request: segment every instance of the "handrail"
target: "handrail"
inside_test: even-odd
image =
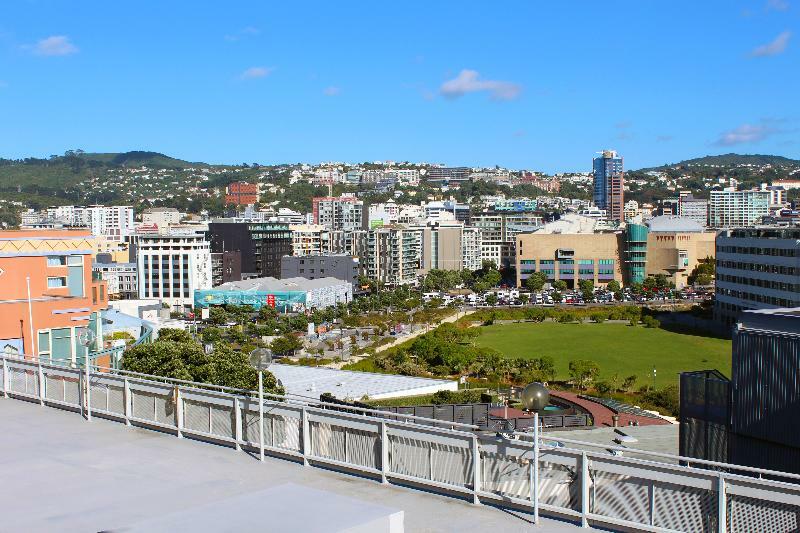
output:
[[[728,470],[757,474],[760,478],[767,476],[796,480],[800,480],[800,474],[777,471],[683,456],[651,451],[540,434],[539,440],[564,443],[587,447],[647,456],[670,460],[671,462],[661,461],[652,463],[687,468],[693,465],[703,465]],[[465,428],[469,430],[481,430],[478,426],[389,412],[381,410],[347,406],[321,401],[314,401],[302,396],[298,398],[293,394],[279,395],[265,392],[264,396],[301,406],[318,407],[335,411],[365,416],[374,415],[386,419],[400,418],[411,421],[408,425],[429,428],[463,434],[456,427]],[[90,365],[90,369],[101,370],[98,376],[128,376],[143,382],[162,382],[166,384],[170,382],[206,392],[212,387],[214,393],[244,396],[252,399],[259,392],[218,385],[201,383],[166,377],[149,375],[131,371],[119,370]],[[0,359],[33,366],[41,363],[38,358],[25,358],[18,356],[8,356],[2,355]],[[522,438],[526,444],[532,445],[533,433],[513,431],[507,433]],[[50,365],[57,370],[64,370],[64,366]],[[68,370],[81,371],[79,367],[66,369]],[[565,448],[565,450],[580,451],[573,448]],[[726,473],[727,476],[736,476],[732,473]],[[421,425],[412,421],[422,421]]]
[[[425,423],[420,425],[434,425],[442,430],[441,426],[473,430],[480,429],[479,426],[409,415],[353,406],[345,406],[320,400],[314,400],[304,396],[288,393],[281,395],[265,392],[263,396],[292,402],[300,405],[321,406],[330,407],[334,410],[342,412],[353,411],[374,415],[388,419],[400,419],[421,421]],[[131,376],[145,381],[181,384],[201,390],[211,389],[222,394],[231,394],[252,397],[258,395],[258,391],[248,390],[214,384],[196,382],[163,376],[155,376],[132,371],[104,367],[90,364],[90,369],[95,370],[102,375],[114,375]],[[37,364],[38,358],[21,359],[4,357],[1,358],[11,360]],[[61,369],[65,367],[53,364],[56,369]]]
[[[762,475],[774,476],[800,480],[800,474],[763,469],[744,465],[739,465],[665,453],[599,443],[596,443],[540,434],[539,441],[552,441],[577,445],[595,448],[601,448],[608,451],[617,451],[627,453],[632,453],[673,460],[677,465],[686,467],[690,464],[701,464],[718,468],[750,472]],[[533,434],[513,431],[511,434],[529,439],[533,439]],[[670,464],[675,466],[671,463],[660,462],[659,464]],[[681,461],[687,463],[687,465],[680,465]]]

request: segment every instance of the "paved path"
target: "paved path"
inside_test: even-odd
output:
[[[473,531],[492,532],[535,531],[563,533],[580,529],[573,524],[544,518],[538,527],[530,524],[528,514],[505,511],[489,506],[475,506],[464,501],[378,482],[270,457],[262,464],[246,453],[222,447],[95,418],[88,423],[77,414],[18,400],[0,398],[0,474],[0,531],[123,531],[162,531],[170,523],[174,532],[177,518],[188,517],[179,523],[190,531],[299,531],[292,524],[303,522],[305,531],[330,531],[340,529],[334,522],[347,520],[346,510],[339,510],[335,520],[316,528],[325,512],[338,512],[330,502],[348,500],[350,508],[404,510],[405,531]],[[284,513],[272,513],[266,494],[290,490],[310,489],[318,497],[309,497],[286,507]],[[264,505],[254,506],[251,499],[262,493]],[[208,520],[200,520],[205,512]]]

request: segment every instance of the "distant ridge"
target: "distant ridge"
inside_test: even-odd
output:
[[[719,155],[710,155],[681,161],[677,163],[664,165],[657,167],[651,167],[643,170],[652,170],[693,166],[720,166],[724,167],[729,166],[752,165],[758,166],[767,165],[779,166],[800,167],[800,160],[791,159],[783,156],[755,154],[740,154],[730,153]]]
[[[78,156],[88,161],[93,161],[113,166],[133,167],[138,166],[145,166],[157,168],[181,168],[203,166],[209,166],[204,163],[192,163],[165,155],[161,153],[149,151],[130,151],[122,153],[80,153]]]

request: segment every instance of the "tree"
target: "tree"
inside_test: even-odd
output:
[[[594,284],[592,280],[579,280],[579,288],[582,294],[584,301],[590,301],[594,299]]]
[[[704,260],[699,261],[688,277],[688,283],[694,285],[710,285],[714,279],[715,273],[715,263],[714,259],[710,257],[706,257]]]
[[[542,272],[532,272],[529,276],[525,281],[525,287],[532,292],[541,291],[547,281],[547,276]]]
[[[562,301],[563,297],[562,293],[558,291],[556,291],[551,294],[551,296],[554,302],[558,302],[557,303]]]
[[[557,280],[552,283],[553,288],[560,292],[566,291],[567,287],[567,283],[563,280]]]
[[[606,288],[609,292],[616,293],[620,291],[621,287],[618,281],[614,280],[612,280],[607,283]]]
[[[294,353],[294,351],[302,348],[302,343],[297,336],[290,334],[286,334],[273,340],[269,347],[273,353],[279,356],[286,356]]]
[[[485,298],[486,304],[490,306],[494,306],[497,304],[498,300],[498,296],[494,293],[488,293]]]
[[[622,389],[627,392],[630,392],[634,387],[638,379],[636,375],[630,375],[623,380],[622,385]]]
[[[234,351],[227,345],[221,342],[216,344],[211,354],[206,355],[200,344],[178,330],[163,329],[154,343],[132,346],[125,350],[122,359],[122,369],[130,371],[151,375],[250,390],[256,389],[258,384],[258,371],[250,365],[248,356],[239,351]],[[265,391],[283,395],[284,391],[271,373],[264,371]]]
[[[530,296],[527,294],[520,294],[519,298],[520,302],[524,305],[527,305],[530,300]]]
[[[209,308],[209,319],[213,324],[220,325],[227,323],[230,319],[228,312],[221,307],[215,306]]]
[[[213,343],[219,341],[223,338],[223,329],[216,327],[208,327],[203,330],[201,335],[203,342],[208,343]]]
[[[576,383],[580,390],[585,390],[588,385],[594,381],[599,374],[599,367],[597,363],[591,360],[573,360],[569,362],[569,373],[572,381]]]

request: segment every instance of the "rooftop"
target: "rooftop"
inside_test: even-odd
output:
[[[320,395],[327,392],[340,399],[359,400],[365,396],[374,399],[381,399],[428,394],[441,390],[458,390],[456,381],[343,370],[320,367],[297,366],[282,364],[270,364],[269,369],[281,382],[289,394],[318,399]]]
[[[685,217],[669,215],[653,217],[646,222],[651,232],[670,232],[693,233],[700,233],[705,231],[705,228],[695,220]]]
[[[572,213],[566,213],[559,220],[545,224],[544,226],[534,232],[538,234],[591,234],[595,232],[598,220],[594,218]]]
[[[283,279],[279,279],[271,277],[262,277],[224,283],[210,290],[268,292],[305,291],[320,288],[342,285],[348,283],[339,279],[331,277],[312,279],[297,277]]]
[[[0,440],[0,463],[5,479],[15,479],[13,485],[3,484],[0,490],[0,513],[5,531],[177,531],[263,530],[316,532],[325,531],[389,531],[389,527],[376,527],[376,522],[390,514],[404,513],[403,523],[391,531],[419,531],[530,531],[529,515],[488,506],[475,506],[465,501],[378,482],[318,468],[306,468],[289,461],[267,457],[263,464],[249,454],[210,444],[94,418],[90,424],[76,414],[56,409],[44,409],[33,403],[1,399],[5,437]],[[542,517],[539,529],[550,532],[579,531],[576,525]],[[19,494],[37,495],[19,498]],[[313,512],[307,512],[313,501]]]

